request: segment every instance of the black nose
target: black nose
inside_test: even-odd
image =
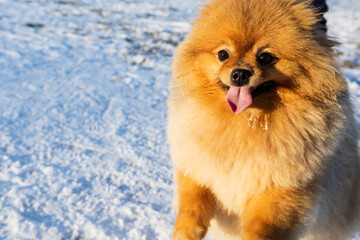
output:
[[[249,83],[250,79],[250,78],[253,74],[250,70],[244,69],[236,69],[232,71],[231,76],[231,80],[233,84],[239,87],[243,86]]]

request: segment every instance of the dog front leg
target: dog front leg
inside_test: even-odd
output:
[[[214,214],[214,210],[215,206],[213,194],[205,187],[201,186],[196,183],[190,178],[179,172],[178,172],[176,180],[177,181],[179,198],[179,211],[176,219],[174,228],[173,233],[173,240],[199,240],[205,237],[208,228],[210,224],[210,221]]]
[[[249,201],[242,215],[242,240],[290,240],[299,239],[299,236],[304,229],[311,207],[314,203],[314,189],[309,188],[305,188],[293,190],[279,189],[271,189]]]

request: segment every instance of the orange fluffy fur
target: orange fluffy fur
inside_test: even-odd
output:
[[[332,48],[335,43],[329,39],[323,31],[317,28],[318,17],[309,1],[289,0],[214,0],[204,6],[190,33],[177,50],[174,59],[172,77],[170,85],[168,135],[171,155],[175,170],[176,198],[178,214],[173,233],[174,240],[193,240],[202,239],[208,231],[215,239],[272,240],[300,239],[315,240],[346,240],[358,226],[360,213],[360,190],[359,183],[360,169],[356,129],[346,84],[339,71]],[[250,107],[235,116],[224,101],[227,91],[223,86],[230,86],[230,72],[236,68],[251,68],[255,72],[248,85],[255,86],[270,80],[275,81],[276,87],[257,96]],[[278,61],[271,66],[259,66],[256,56],[260,50],[269,52],[277,57]],[[218,61],[217,52],[225,48],[231,55],[225,62]]]

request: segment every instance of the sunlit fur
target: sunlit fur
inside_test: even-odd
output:
[[[171,157],[175,168],[176,198],[178,215],[173,232],[173,239],[202,239],[208,231],[215,239],[238,239],[249,240],[272,239],[345,240],[358,227],[360,204],[360,171],[356,129],[346,83],[339,71],[332,48],[336,44],[327,37],[323,31],[317,29],[318,17],[309,1],[283,0],[216,0],[204,6],[190,33],[175,53],[170,85],[168,135]],[[256,86],[263,82],[271,80],[275,81],[277,87],[256,97],[250,107],[236,115],[231,112],[224,99],[227,91],[225,87],[231,85],[230,74],[234,68],[246,68],[255,71],[248,86]],[[278,60],[271,66],[260,66],[255,59],[260,50],[274,54]],[[217,52],[225,48],[230,54],[230,58],[224,62],[218,61]]]

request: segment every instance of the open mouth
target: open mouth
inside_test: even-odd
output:
[[[267,91],[270,90],[275,87],[275,82],[271,80],[272,81],[267,81],[255,87],[251,87],[250,90],[250,92],[253,98],[254,98],[262,93]],[[228,91],[230,88],[231,87],[225,84],[219,79],[218,82],[220,86],[223,90]]]
[[[275,86],[275,82],[273,81],[268,81],[266,82],[265,82],[255,87],[250,88],[250,91],[253,98],[254,98],[263,93],[269,90],[270,90]]]
[[[254,98],[274,88],[276,82],[272,81],[267,81],[255,87],[242,87],[228,86],[220,82],[223,88],[227,90],[227,94],[225,99],[229,106],[231,110],[234,114],[240,113],[252,104]]]

